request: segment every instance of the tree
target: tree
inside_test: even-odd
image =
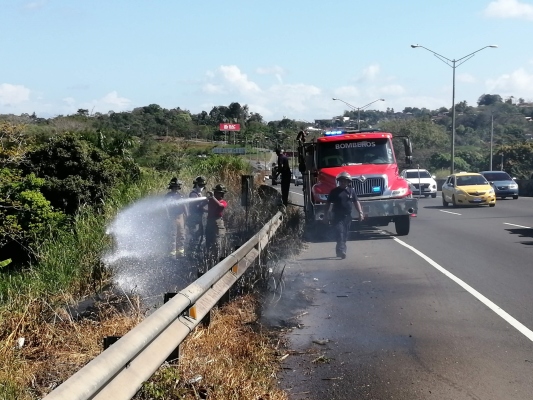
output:
[[[37,178],[33,173],[23,177],[18,170],[1,168],[0,173],[0,260],[11,258],[16,264],[34,259],[37,255],[35,244],[50,237],[50,232],[53,232],[66,221],[65,215],[54,210],[49,202],[40,191],[45,184],[45,179]]]
[[[527,142],[525,143],[521,143],[503,146],[496,150],[494,159],[495,161],[495,169],[498,169],[502,167],[501,162],[503,156],[503,169],[513,176],[523,179],[528,179],[533,169],[533,142]]]
[[[460,113],[464,113],[468,111],[470,107],[468,105],[466,101],[461,101],[455,105],[455,108],[456,112]]]
[[[425,168],[428,164],[430,155],[437,151],[445,151],[448,147],[449,139],[443,127],[432,123],[429,117],[426,118],[401,120],[393,120],[387,121],[381,124],[381,128],[386,131],[393,133],[394,136],[407,136],[411,139],[413,146],[413,160]],[[403,145],[399,140],[395,140],[394,146],[396,153],[396,158],[401,165],[403,158]],[[407,167],[405,165],[400,166]]]
[[[22,167],[23,171],[27,174],[33,173],[37,176],[45,179],[41,191],[55,208],[63,210],[66,214],[74,215],[80,205],[98,206],[115,185],[121,180],[134,179],[139,175],[139,168],[133,161],[119,157],[111,157],[90,143],[79,138],[72,134],[66,134],[51,138],[48,143],[28,153],[29,162]]]
[[[477,104],[480,106],[488,106],[503,102],[502,97],[499,95],[495,94],[495,95],[488,94],[484,94],[478,98]]]
[[[451,158],[450,154],[446,153],[433,153],[429,158],[429,165],[428,169],[432,170],[445,169],[449,169],[451,164]],[[470,165],[464,160],[460,157],[454,155],[454,164],[455,170],[460,171],[470,171]]]
[[[18,124],[12,124],[8,122],[0,122],[0,167],[15,166],[22,162],[25,156],[27,150],[26,141],[26,136],[24,133],[25,126]]]

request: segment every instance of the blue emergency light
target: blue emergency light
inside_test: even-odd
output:
[[[335,136],[344,134],[345,132],[341,130],[338,130],[334,131],[326,131],[324,134],[324,136]]]
[[[381,192],[381,190],[380,186],[376,186],[378,187],[372,187],[372,192]]]

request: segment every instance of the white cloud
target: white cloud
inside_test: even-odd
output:
[[[528,3],[517,1],[519,0],[497,0],[491,2],[484,11],[484,15],[490,18],[500,18],[504,19],[513,18],[520,19],[533,20],[533,5]]]
[[[10,106],[24,102],[29,100],[31,91],[27,88],[21,85],[14,85],[5,83],[0,85],[0,105]]]
[[[281,75],[285,74],[285,70],[281,67],[276,65],[275,66],[269,67],[259,67],[255,70],[258,74],[267,75]]]
[[[279,84],[283,84],[283,80],[282,77],[285,73],[285,71],[283,68],[276,65],[277,66],[267,67],[260,67],[256,69],[256,72],[261,75],[274,75],[276,78]]]
[[[379,75],[380,71],[380,66],[377,64],[373,64],[363,69],[362,74],[362,78],[365,80],[373,80]]]
[[[223,89],[220,85],[216,85],[209,83],[205,83],[202,89],[203,92],[210,94],[223,93]]]
[[[502,95],[512,95],[520,97],[529,96],[532,91],[533,93],[533,74],[529,74],[525,69],[521,68],[509,74],[505,74],[493,80],[488,80],[487,85],[490,91],[496,92],[500,91]]]
[[[349,107],[338,101],[333,101],[332,97],[339,98],[356,106],[361,106],[376,99],[384,98],[386,102],[377,102],[372,104],[371,108],[383,110],[388,107],[397,106],[407,91],[405,87],[397,82],[394,77],[376,80],[381,72],[380,65],[374,64],[365,68],[361,75],[368,81],[374,80],[371,86],[361,78],[358,84],[325,89],[303,82],[294,82],[288,83],[278,82],[274,84],[260,83],[247,74],[236,66],[221,66],[212,73],[207,73],[202,89],[205,98],[203,104],[205,110],[205,104],[228,104],[233,101],[248,105],[250,110],[260,113],[267,120],[279,119],[284,115],[299,119],[329,118],[333,115],[338,115]],[[438,108],[444,103],[441,99],[416,98],[416,103],[412,106],[434,106]],[[283,72],[284,68],[276,66],[269,68],[260,67],[254,70],[255,76]]]
[[[218,68],[224,79],[232,88],[236,90],[242,94],[255,93],[261,92],[261,90],[257,84],[249,80],[247,75],[241,72],[237,66],[222,66]]]
[[[106,104],[117,107],[120,109],[126,109],[131,104],[131,100],[128,99],[123,97],[119,97],[117,92],[116,91],[112,91],[103,97],[100,101],[101,103]]]

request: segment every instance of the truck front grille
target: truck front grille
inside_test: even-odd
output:
[[[352,184],[355,189],[356,193],[358,197],[364,197],[379,196],[383,194],[385,186],[385,182],[384,178],[377,177],[375,178],[367,178],[363,183],[358,179],[353,179]]]

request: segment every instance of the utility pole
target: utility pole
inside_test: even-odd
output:
[[[494,110],[492,110],[491,113],[491,125],[490,144],[490,166],[489,170],[492,171],[493,169],[493,139],[494,121],[493,117],[494,113]]]

